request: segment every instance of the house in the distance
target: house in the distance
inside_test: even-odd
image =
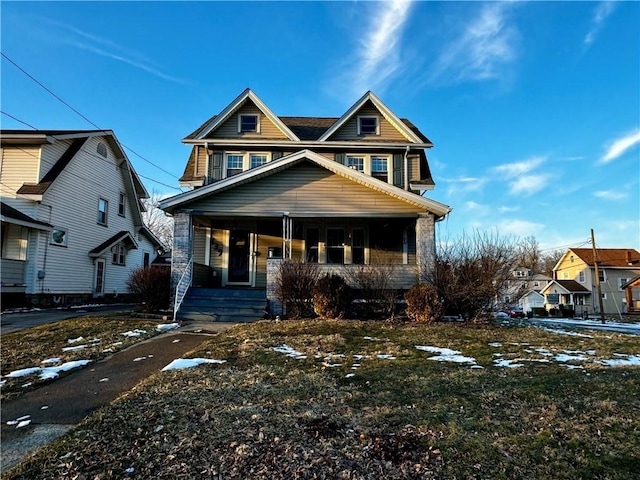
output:
[[[530,292],[540,292],[548,283],[552,281],[552,278],[545,275],[536,273],[531,269],[524,267],[516,267],[511,272],[511,276],[507,279],[503,293],[502,303],[506,306],[518,305],[527,311],[520,301],[524,295]],[[532,300],[537,299],[536,295],[528,297]]]
[[[613,249],[607,249],[599,248],[595,250],[595,258],[593,248],[572,248],[567,251],[558,262],[553,269],[555,280],[542,293],[546,296],[548,308],[553,308],[569,299],[577,305],[576,314],[580,314],[582,310],[588,314],[595,313],[600,313],[596,282],[595,267],[597,262],[598,268],[604,313],[610,315],[626,313],[628,308],[623,286],[640,273],[640,254],[637,250],[629,248]],[[554,287],[559,291],[552,291]]]
[[[436,223],[450,212],[449,207],[423,195],[434,187],[425,151],[433,146],[430,140],[410,121],[397,117],[373,92],[367,92],[340,117],[330,118],[277,116],[249,88],[182,141],[193,147],[180,183],[193,189],[163,201],[160,207],[175,217],[172,274],[175,285],[181,277],[186,285],[230,290],[236,288],[253,289],[256,296],[269,297],[273,308],[274,277],[283,258],[316,264],[322,273],[335,273],[347,278],[350,270],[368,268],[379,262],[394,265],[393,278],[396,288],[407,289],[427,274],[434,261]],[[211,290],[200,297],[220,294]],[[205,298],[198,303],[202,311]]]
[[[119,142],[112,131],[42,131],[4,130],[0,132],[1,146],[0,182],[2,195],[2,308],[25,302],[43,305],[75,304],[105,297],[118,297],[127,293],[126,283],[132,269],[152,263],[162,246],[155,236],[143,225],[140,200],[149,196]]]

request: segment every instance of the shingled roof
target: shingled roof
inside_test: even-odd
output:
[[[634,249],[606,249],[598,248],[596,252],[599,267],[626,267],[633,266],[640,269],[640,253]],[[588,265],[593,266],[595,262],[594,263],[593,249],[589,248],[573,248],[569,250],[573,253]]]

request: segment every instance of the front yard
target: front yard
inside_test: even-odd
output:
[[[138,478],[291,479],[298,478],[355,479],[409,478],[478,479],[632,479],[640,473],[640,337],[606,332],[579,331],[573,334],[538,329],[444,324],[426,325],[339,321],[266,322],[237,326],[209,340],[189,356],[202,366],[159,372],[5,475],[7,479],[22,478]]]

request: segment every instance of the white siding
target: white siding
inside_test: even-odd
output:
[[[72,144],[72,140],[60,140],[52,144],[44,145],[41,151],[40,160],[40,167],[37,181],[41,181],[42,179],[49,171],[68,148]]]
[[[0,166],[0,190],[3,202],[13,207],[30,216],[35,216],[35,202],[17,196],[16,191],[25,183],[30,183],[34,184],[38,182],[38,169],[40,158],[40,151],[39,147],[27,146],[18,148],[9,146],[1,148],[2,156],[2,160]]]

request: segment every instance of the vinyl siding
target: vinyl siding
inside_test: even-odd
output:
[[[223,211],[231,213],[279,212],[286,211],[293,213],[316,214],[328,212],[363,215],[370,213],[382,214],[414,213],[421,211],[419,207],[413,206],[387,195],[351,181],[308,162],[302,162],[285,170],[209,197],[198,200],[185,206],[186,208],[205,211]]]
[[[199,147],[195,147],[196,149],[196,156],[195,177],[202,177],[207,175],[208,163],[208,156],[206,148]]]
[[[237,138],[239,137],[258,138],[262,137],[272,139],[287,139],[286,135],[279,130],[273,122],[269,120],[253,102],[248,101],[235,112],[215,130],[210,134],[208,138]],[[259,115],[260,120],[260,133],[238,133],[238,119],[240,114],[255,114]]]
[[[2,156],[2,162],[0,168],[0,190],[2,197],[2,201],[28,215],[36,218],[35,202],[16,195],[17,190],[25,183],[38,183],[38,172],[40,160],[40,147],[27,146],[18,148],[10,146],[1,148]]]
[[[38,178],[40,182],[44,177],[69,147],[73,141],[71,140],[61,140],[51,144],[43,145],[41,152],[40,166]]]
[[[329,139],[330,141],[353,140],[378,142],[385,141],[391,141],[408,142],[407,138],[388,121],[375,107],[371,102],[367,102],[364,106],[341,126]],[[357,126],[358,116],[377,116],[379,121],[379,135],[358,135],[358,130]]]
[[[89,294],[93,292],[94,276],[94,259],[88,256],[90,251],[120,231],[129,231],[136,240],[140,248],[128,250],[125,266],[112,264],[111,251],[106,251],[103,257],[106,261],[104,292],[108,294],[126,293],[126,283],[131,271],[142,264],[144,250],[149,251],[151,262],[155,257],[153,246],[145,237],[139,236],[132,219],[131,202],[137,201],[129,196],[125,216],[118,215],[119,194],[126,191],[121,169],[116,166],[114,154],[107,144],[108,158],[104,159],[93,154],[96,150],[98,139],[94,137],[86,143],[46,192],[40,209],[43,216],[54,226],[68,229],[67,247],[49,245],[48,235],[40,240],[34,272],[44,270],[47,274],[42,282],[37,281],[36,291],[26,293],[65,294],[78,293]],[[107,227],[97,224],[97,208],[100,197],[108,201]]]

